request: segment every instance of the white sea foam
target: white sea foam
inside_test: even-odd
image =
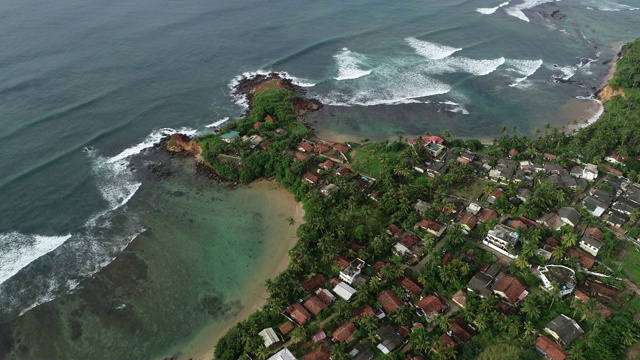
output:
[[[458,51],[462,50],[462,48],[456,48],[439,44],[421,40],[419,40],[413,37],[409,37],[404,40],[414,49],[416,53],[429,59],[435,60],[442,59],[450,56],[454,53]]]
[[[628,5],[606,0],[592,0],[588,2],[590,6],[587,7],[587,9],[592,10],[596,10],[608,12],[631,11],[640,10],[640,7],[635,7]]]
[[[478,76],[484,76],[493,72],[506,62],[506,58],[502,57],[494,59],[472,59],[464,57],[452,57],[446,59],[436,66],[434,67],[442,72],[463,72]]]
[[[204,126],[207,128],[212,128],[217,127],[228,121],[230,119],[229,117],[226,117]]]
[[[509,15],[520,19],[527,22],[530,22],[529,18],[523,13],[523,10],[527,10],[539,5],[550,2],[553,2],[554,0],[523,0],[525,1],[523,3],[508,7],[505,8],[505,12]],[[561,0],[555,0],[556,2]]]
[[[48,288],[45,294],[41,296],[29,306],[21,311],[19,315],[20,316],[24,315],[27,312],[40,305],[53,300],[56,298],[56,290],[58,289],[58,285],[55,279],[49,279],[48,284]]]
[[[543,65],[543,59],[533,60],[527,60],[509,59],[506,63],[507,67],[507,71],[516,73],[522,76],[519,76],[512,78],[515,81],[508,86],[513,87],[527,88],[529,84],[525,82],[529,77],[536,73],[539,68]]]
[[[338,65],[338,75],[334,78],[339,81],[356,79],[371,74],[372,70],[366,70],[362,68],[366,66],[366,57],[361,54],[352,51],[346,48],[344,48],[337,54],[333,56]]]
[[[579,126],[582,127],[586,127],[596,122],[599,118],[604,112],[604,107],[602,102],[593,96],[589,97],[583,97],[577,96],[576,98],[585,100],[589,100],[597,103],[598,105],[598,110],[588,119],[583,123]]]
[[[68,240],[71,236],[70,234],[62,236],[25,235],[17,232],[0,234],[0,284],[1,284],[40,257],[56,249]]]
[[[489,8],[477,8],[476,11],[482,14],[486,14],[487,15],[495,13],[499,8],[509,5],[510,1],[506,1],[495,7]]]
[[[448,100],[443,102],[439,102],[439,104],[448,105],[449,107],[444,109],[447,111],[455,113],[459,113],[464,115],[468,115],[469,111],[466,109],[464,105]]]

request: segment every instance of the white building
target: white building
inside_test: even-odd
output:
[[[289,348],[285,348],[280,351],[269,358],[267,359],[270,360],[297,360],[293,354],[287,349]]]
[[[517,259],[515,248],[519,241],[519,235],[514,228],[499,224],[489,231],[482,243],[486,245],[500,253],[512,259]]]
[[[280,342],[280,339],[276,333],[273,329],[274,328],[268,327],[270,328],[266,328],[259,332],[259,335],[262,337],[264,345],[267,348],[276,343]]]
[[[574,270],[565,266],[559,265],[546,265],[548,266],[540,267],[532,272],[542,280],[542,288],[547,291],[551,291],[553,288],[552,283],[555,282],[558,284],[561,295],[564,296],[572,293],[576,285],[576,279]]]
[[[591,236],[583,236],[580,241],[578,246],[590,254],[594,256],[596,256],[603,245],[603,242]]]
[[[356,290],[345,282],[340,282],[334,287],[333,292],[335,293],[340,297],[345,300],[348,301],[356,294]]]
[[[355,279],[361,272],[365,265],[364,261],[360,259],[354,260],[348,265],[340,271],[340,278],[349,284],[352,284]]]

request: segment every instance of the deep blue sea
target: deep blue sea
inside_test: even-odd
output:
[[[237,205],[242,197],[221,186],[190,185],[180,162],[151,150],[162,135],[178,130],[191,133],[210,131],[207,125],[238,117],[245,110],[243,99],[231,97],[231,87],[245,73],[280,71],[328,106],[310,118],[319,134],[339,140],[380,139],[447,130],[458,136],[491,139],[506,125],[528,135],[547,124],[557,126],[594,120],[602,107],[588,98],[600,87],[621,44],[640,36],[640,0],[456,0],[450,1],[312,0],[195,0],[77,1],[5,0],[0,3],[0,305],[0,358],[151,358],[190,341],[202,330],[233,310],[233,289],[219,275],[250,282],[256,256],[266,232],[260,211],[239,211]],[[208,318],[194,310],[205,295],[221,304]],[[234,242],[235,234],[250,234],[255,243],[238,247],[213,247]],[[221,257],[238,256],[236,267],[215,268]],[[205,197],[215,203],[190,206]],[[160,256],[165,245],[172,256]],[[193,260],[206,250],[206,258]],[[166,229],[186,229],[181,234]]]

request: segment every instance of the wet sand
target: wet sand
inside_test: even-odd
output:
[[[215,346],[220,338],[237,323],[246,319],[253,313],[263,306],[268,296],[265,285],[267,279],[273,278],[286,269],[289,263],[288,251],[294,246],[297,240],[296,229],[303,220],[304,214],[301,203],[296,202],[294,196],[274,181],[260,180],[240,190],[249,192],[247,198],[262,199],[255,210],[259,210],[264,216],[264,231],[270,239],[264,240],[272,245],[269,254],[265,254],[256,272],[256,276],[252,278],[250,283],[242,284],[243,290],[239,300],[242,304],[242,310],[230,317],[205,328],[188,344],[177,351],[179,359],[198,359],[209,360],[213,358]],[[289,225],[289,217],[295,219],[295,224]]]

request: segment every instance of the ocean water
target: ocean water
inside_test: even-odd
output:
[[[243,100],[230,97],[230,86],[243,74],[268,71],[284,72],[327,106],[309,119],[321,135],[377,139],[448,130],[455,135],[493,138],[505,125],[530,134],[547,123],[558,125],[574,120],[584,122],[595,112],[589,96],[601,85],[618,46],[639,36],[640,0],[481,1],[305,1],[205,0],[73,1],[4,0],[0,5],[0,141],[0,309],[0,359],[10,352],[18,357],[111,358],[106,349],[114,349],[113,357],[133,354],[132,359],[156,356],[196,336],[200,330],[237,311],[235,289],[223,280],[232,277],[240,284],[249,282],[261,258],[269,231],[259,212],[237,212],[247,191],[232,191],[189,175],[183,162],[150,150],[161,135],[179,130],[191,133],[209,131],[207,125],[242,114]],[[226,257],[238,260],[237,267],[213,267]],[[216,309],[203,317],[199,298]],[[172,175],[158,176],[157,163],[163,163]],[[549,16],[556,10],[566,17],[559,19]],[[571,82],[553,82],[552,75]],[[234,227],[221,226],[232,220],[237,221]],[[247,243],[235,239],[245,235]]]

